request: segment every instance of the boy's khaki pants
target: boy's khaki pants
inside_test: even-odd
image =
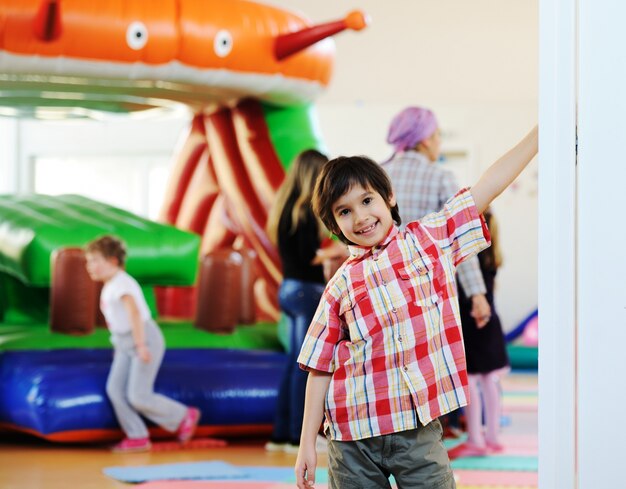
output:
[[[456,487],[447,452],[443,444],[443,433],[440,421],[436,419],[424,427],[362,440],[345,442],[329,440],[329,489],[368,489],[391,488],[388,476],[393,475],[399,489],[455,489]]]

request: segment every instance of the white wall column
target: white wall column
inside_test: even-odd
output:
[[[624,487],[624,445],[619,436],[626,404],[625,374],[626,367],[626,230],[624,214],[626,210],[626,152],[622,146],[626,140],[626,32],[624,25],[626,5],[622,0],[579,0],[579,91],[578,114],[579,124],[578,209],[578,294],[578,412],[579,488],[584,489]]]
[[[577,485],[576,390],[576,271],[575,260],[576,242],[575,195],[576,181],[576,63],[577,59],[576,38],[576,2],[572,0],[540,0],[540,100],[539,211],[539,287],[539,485],[540,489],[575,489]]]

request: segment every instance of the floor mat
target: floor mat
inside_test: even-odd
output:
[[[142,467],[116,467],[107,469],[108,475],[124,482],[134,482],[149,481],[137,487],[144,489],[274,489],[293,488],[296,483],[292,467],[270,467],[234,466],[221,462],[202,462],[194,464],[173,464]],[[508,460],[505,464],[503,460],[496,461],[504,466],[517,466],[515,470],[480,469],[480,464],[485,465],[486,459],[470,458],[461,459],[453,465],[461,466],[454,468],[458,489],[490,488],[523,489],[537,487],[537,473],[529,470],[520,472],[521,457],[515,457],[516,461]],[[327,489],[328,475],[326,469],[317,469],[315,488],[320,489]],[[502,459],[511,459],[514,457],[498,457]],[[493,467],[494,461],[490,460],[489,466]],[[530,462],[526,461],[524,467]]]
[[[479,457],[465,457],[452,460],[451,464],[453,469],[466,470],[491,471],[510,471],[514,472],[521,471],[537,472],[538,468],[538,458],[535,456],[520,456],[496,455],[495,456]]]
[[[184,463],[128,467],[130,466],[111,467],[103,469],[106,475],[119,481],[132,483],[158,481],[183,481],[187,480],[202,481],[218,481],[222,483],[230,482],[263,483],[289,483],[291,486],[295,485],[295,476],[293,467],[241,466],[236,466],[220,461]],[[327,469],[323,468],[316,471],[316,485],[328,483],[328,476]]]
[[[292,483],[258,482],[225,481],[217,482],[177,481],[160,481],[158,482],[150,482],[137,486],[138,489],[292,489],[296,486]],[[329,485],[315,483],[315,489],[327,489]]]
[[[458,485],[457,484],[456,489],[537,489],[537,486],[468,486]]]
[[[294,489],[294,483],[247,482],[215,482],[169,481],[161,481],[159,482],[152,482],[139,485],[137,489]],[[497,485],[489,484],[469,485],[462,483],[457,483],[457,489],[536,489],[538,485],[520,485],[520,482],[513,485]],[[315,483],[315,489],[328,489],[328,485]]]
[[[224,462],[216,461],[204,462],[182,463],[141,466],[124,466],[110,467],[103,469],[104,474],[111,478],[124,482],[135,483],[149,481],[198,479],[196,480],[233,479],[243,479],[247,478],[245,472],[239,468]]]
[[[534,472],[489,471],[465,470],[454,470],[457,486],[470,486],[489,487],[490,489],[494,486],[509,487],[537,487],[538,483],[538,474]]]

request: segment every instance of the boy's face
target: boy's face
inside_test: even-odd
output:
[[[86,269],[92,280],[96,281],[105,282],[114,276],[119,269],[117,259],[113,258],[105,258],[100,252],[95,252],[91,253],[86,253]]]
[[[354,185],[351,189],[337,200],[333,205],[333,215],[337,225],[345,237],[350,241],[360,246],[369,247],[375,246],[383,241],[394,224],[390,208],[396,204],[395,197],[391,194],[390,201],[386,202],[378,192],[370,188],[365,188],[360,185]]]

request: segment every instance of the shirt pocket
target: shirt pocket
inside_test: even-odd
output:
[[[371,313],[369,305],[370,304],[368,291],[366,287],[363,285],[357,287],[346,295],[341,302],[340,309],[340,316],[343,318],[348,330],[349,336],[349,340],[353,343],[363,341],[369,334],[367,325],[368,317]]]
[[[429,308],[438,303],[438,295],[434,283],[434,265],[429,262],[423,261],[420,263],[411,263],[396,270],[400,279],[402,290],[405,291],[415,304],[422,308]]]

